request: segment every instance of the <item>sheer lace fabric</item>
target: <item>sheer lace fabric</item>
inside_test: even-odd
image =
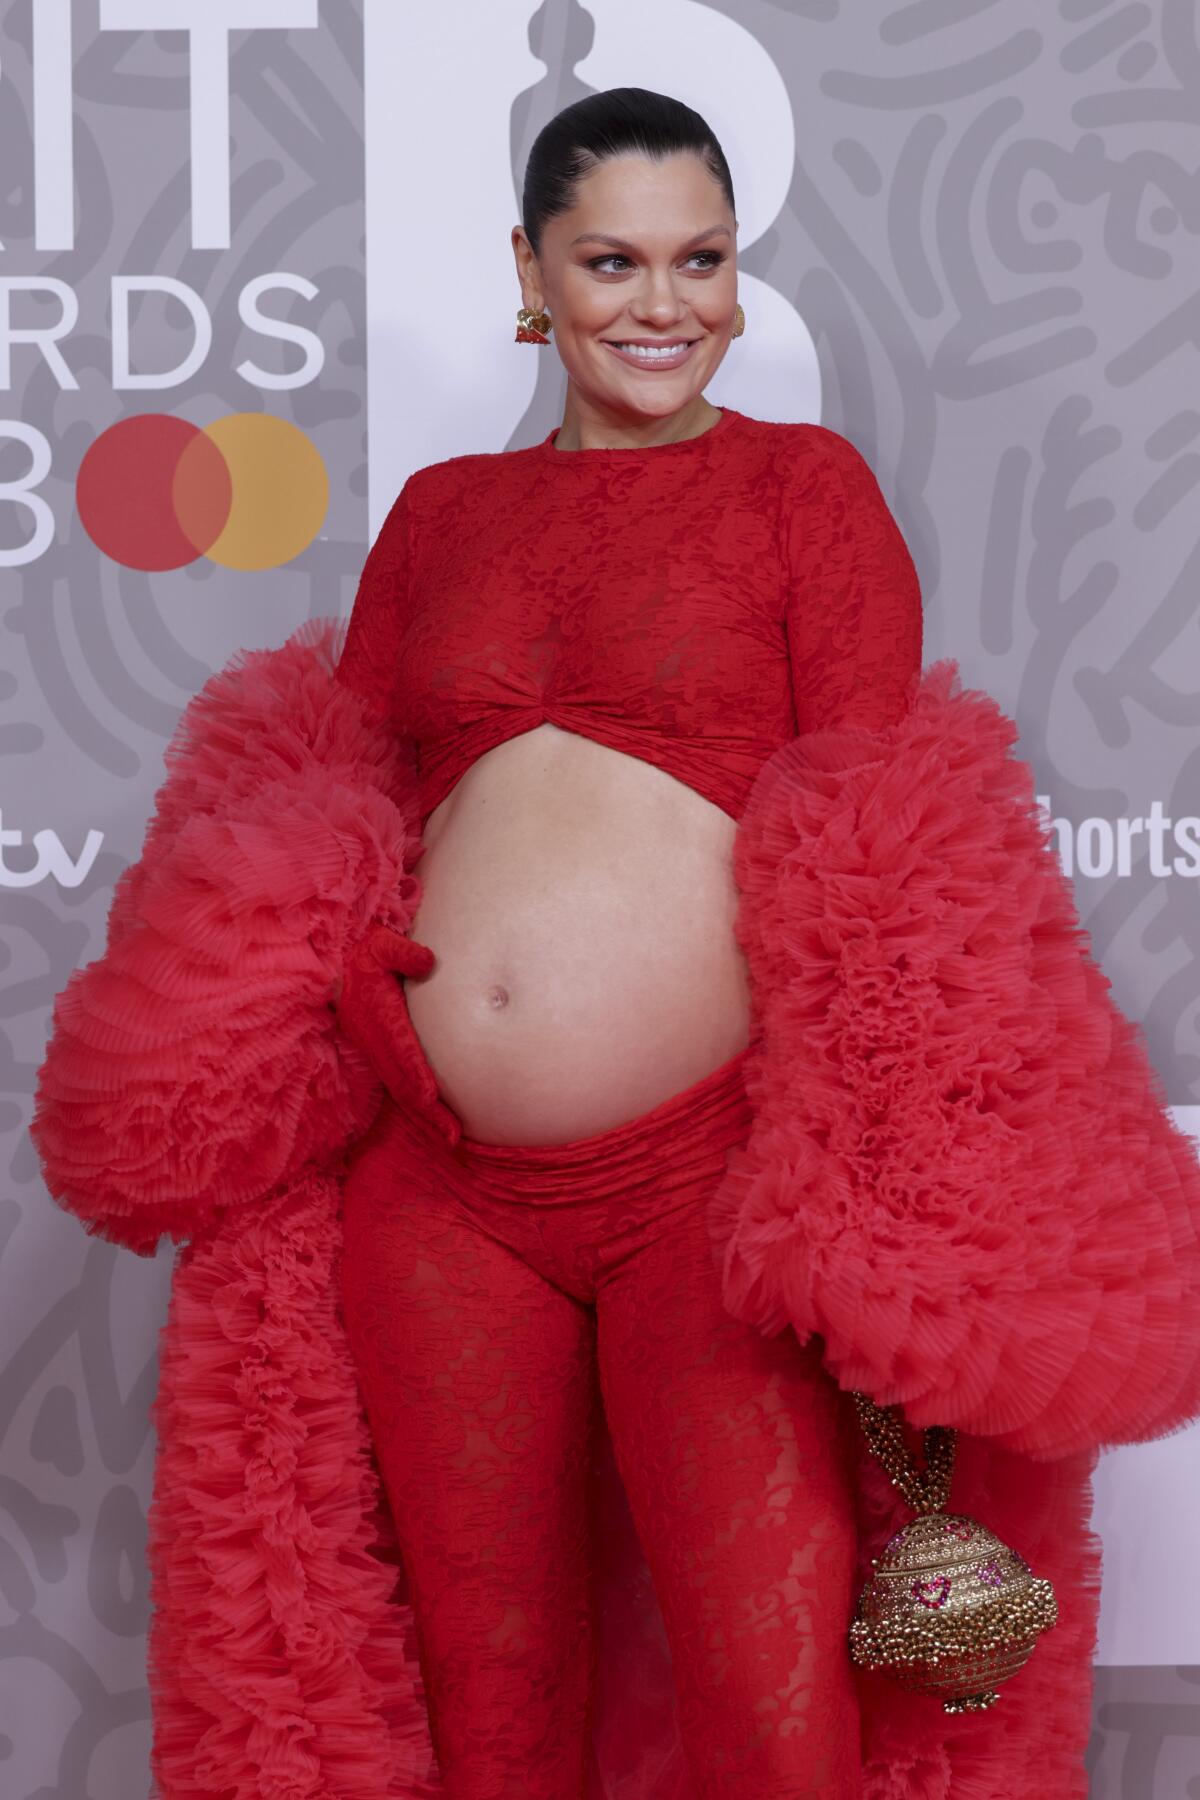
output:
[[[661,1608],[685,1760],[677,1800],[857,1800],[860,1732],[845,1639],[854,1593],[855,1522],[844,1398],[789,1331],[769,1340],[724,1309],[706,1221],[707,1202],[751,1121],[738,1059],[629,1125],[570,1146],[519,1148],[472,1144],[443,1104],[415,1036],[405,1026],[388,1062],[414,1071],[411,1101],[389,1102],[350,1170],[345,1197],[344,1316],[413,1595],[429,1710],[448,1800],[580,1800],[585,1791],[597,1664],[593,1444],[603,1418]],[[396,500],[365,564],[337,677],[359,692],[414,756],[422,823],[481,754],[545,719],[659,766],[738,819],[762,763],[800,731],[896,718],[921,660],[921,598],[914,565],[870,467],[849,441],[820,426],[769,424],[725,408],[717,425],[692,440],[644,450],[558,452],[551,437],[525,451],[455,457],[416,472]],[[646,1753],[631,1750],[629,1795],[668,1794]]]
[[[521,451],[459,456],[415,472],[398,496],[364,564],[339,674],[383,713],[416,751],[423,820],[481,754],[545,720],[660,766],[737,818],[762,762],[798,732],[836,723],[884,724],[898,715],[922,648],[921,596],[914,564],[870,466],[850,442],[825,426],[766,423],[726,408],[717,424],[693,439],[648,449],[556,451],[549,440]]]
[[[358,1150],[345,1187],[342,1293],[345,1322],[412,1593],[429,1713],[447,1800],[575,1800],[584,1796],[597,1662],[590,1471],[601,1405],[666,1626],[692,1800],[852,1800],[859,1794],[859,1722],[845,1639],[853,1601],[855,1536],[846,1399],[789,1332],[770,1341],[723,1309],[705,1202],[751,1119],[742,1076],[744,1053],[639,1119],[571,1145],[531,1148],[480,1144],[449,1131],[426,1103],[390,1103]]]

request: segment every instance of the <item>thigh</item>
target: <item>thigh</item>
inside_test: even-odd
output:
[[[447,1800],[495,1800],[531,1796],[571,1800],[582,1794],[595,1656],[590,1610],[587,1491],[590,1431],[597,1402],[593,1312],[528,1268],[513,1251],[480,1232],[455,1206],[442,1157],[394,1138],[376,1143],[354,1163],[345,1187],[342,1295],[345,1322],[411,1592],[431,1719]]]
[[[859,1716],[846,1638],[854,1605],[855,1523],[846,1410],[836,1388],[819,1364],[819,1341],[801,1348],[790,1330],[771,1340],[731,1317],[723,1305],[701,1197],[627,1263],[598,1296],[599,1367],[614,1450],[661,1604],[672,1653],[684,1746],[701,1800],[856,1800],[860,1790]]]

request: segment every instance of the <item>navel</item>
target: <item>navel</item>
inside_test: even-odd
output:
[[[493,985],[488,989],[486,994],[487,1002],[493,1009],[500,1009],[506,1006],[509,1000],[509,992],[501,985]]]

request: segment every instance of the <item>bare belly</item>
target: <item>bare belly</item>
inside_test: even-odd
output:
[[[423,894],[409,935],[432,949],[438,961],[430,975],[403,982],[411,1023],[446,1099],[471,1139],[502,1144],[554,1144],[597,1133],[644,1113],[732,1057],[749,1041],[750,991],[744,957],[732,933],[737,897],[730,858],[736,823],[717,806],[655,766],[546,722],[484,754],[427,820],[418,872]]]

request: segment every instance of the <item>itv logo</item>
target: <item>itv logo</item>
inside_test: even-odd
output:
[[[17,890],[35,887],[45,881],[50,881],[67,890],[80,887],[92,869],[103,842],[104,833],[89,828],[81,853],[76,859],[70,856],[55,830],[46,828],[34,832],[31,840],[37,855],[31,868],[15,870],[8,865],[7,851],[25,843],[23,831],[3,827],[3,813],[0,811],[0,888]]]

